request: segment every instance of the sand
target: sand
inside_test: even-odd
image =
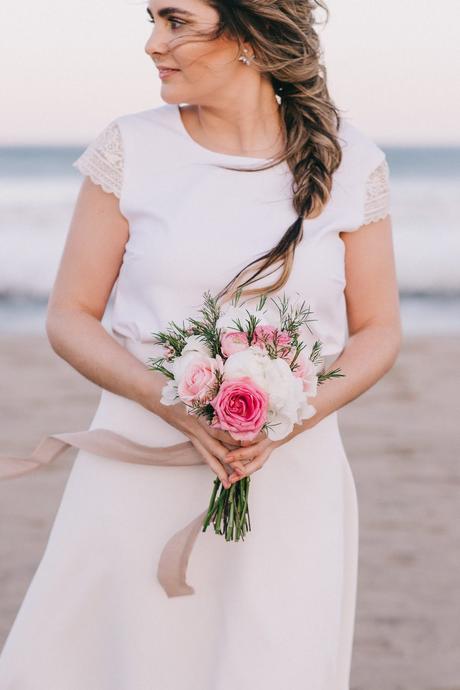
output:
[[[342,435],[357,486],[360,515],[360,552],[357,612],[351,690],[460,690],[460,479],[458,411],[458,363],[460,351],[458,336],[407,336],[397,363],[376,385],[339,412]],[[2,393],[0,403],[0,453],[25,454],[31,450],[45,434],[86,429],[96,408],[100,390],[55,355],[44,336],[3,335],[0,339]],[[72,450],[49,467],[33,474],[0,483],[0,643],[1,647],[42,554],[76,451]]]

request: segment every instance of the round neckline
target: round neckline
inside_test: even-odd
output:
[[[190,134],[186,128],[182,118],[179,104],[170,104],[174,111],[179,129],[184,137],[188,140],[188,142],[198,150],[207,155],[230,159],[239,160],[256,161],[267,162],[273,160],[270,158],[251,157],[247,156],[234,154],[229,154],[211,150],[198,143]]]

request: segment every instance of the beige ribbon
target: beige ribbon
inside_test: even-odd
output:
[[[173,466],[190,466],[206,463],[190,441],[183,442],[165,447],[153,447],[139,444],[108,429],[92,429],[84,431],[55,434],[44,437],[29,456],[24,458],[0,456],[0,480],[17,477],[49,464],[63,454],[68,448],[73,447],[99,455],[130,463],[150,465]],[[168,597],[194,594],[195,590],[186,581],[186,572],[190,555],[207,513],[207,509],[171,537],[163,548],[159,560],[157,571],[157,578]]]
[[[206,463],[190,441],[183,442],[165,447],[153,447],[139,444],[108,429],[91,429],[83,431],[55,434],[44,437],[29,456],[24,458],[0,456],[0,480],[20,476],[48,464],[57,458],[71,446],[98,455],[130,463],[139,464],[167,466],[190,466]],[[160,555],[157,571],[157,579],[169,597],[194,594],[196,590],[186,582],[186,572],[190,555],[207,513],[207,508],[182,529],[175,533],[167,542]],[[327,364],[336,359],[337,354],[322,357]]]

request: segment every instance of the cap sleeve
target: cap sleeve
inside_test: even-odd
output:
[[[84,151],[77,160],[73,161],[72,166],[78,169],[83,175],[87,175],[96,184],[100,185],[105,192],[114,193],[119,199],[121,194],[123,175],[123,151],[121,134],[118,122],[114,120],[106,126]]]
[[[364,213],[364,224],[377,221],[385,217],[390,211],[389,167],[385,156],[381,163],[375,167],[369,175],[366,182]]]

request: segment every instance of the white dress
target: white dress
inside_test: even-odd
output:
[[[358,548],[358,513],[355,487],[337,423],[337,413],[333,413],[277,450],[252,478],[250,494],[251,530],[243,542],[227,542],[211,529],[198,535],[186,576],[196,591],[192,596],[168,597],[155,576],[159,555],[167,539],[207,507],[214,475],[206,464],[186,467],[158,467],[130,464],[79,449],[43,554],[0,656],[0,690],[263,690],[348,690],[354,625]],[[153,355],[152,333],[194,314],[205,291],[218,292],[242,267],[274,245],[296,217],[290,194],[291,176],[285,163],[268,171],[245,173],[223,169],[214,164],[249,165],[263,160],[213,152],[194,141],[184,127],[178,105],[166,104],[140,112],[123,115],[110,122],[73,165],[119,199],[120,209],[129,222],[130,232],[115,293],[112,320],[113,336],[143,362]],[[314,311],[312,325],[331,363],[344,347],[347,335],[344,287],[344,244],[340,235],[383,217],[389,212],[389,178],[385,153],[365,134],[343,118],[339,134],[343,150],[343,162],[335,173],[331,199],[317,219],[303,221],[304,238],[296,250],[293,270],[284,291],[301,293]],[[105,428],[148,446],[166,446],[188,440],[182,433],[134,402],[104,390],[90,428]],[[275,274],[257,285],[272,284]]]

